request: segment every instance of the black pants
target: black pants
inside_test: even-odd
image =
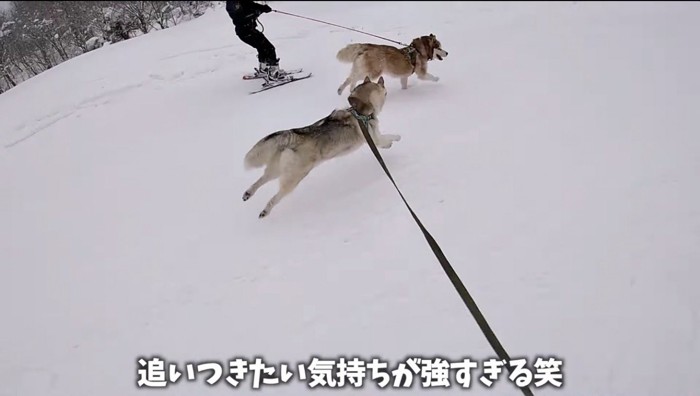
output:
[[[269,40],[265,37],[263,33],[257,30],[255,23],[249,24],[239,25],[235,27],[236,35],[245,43],[256,49],[258,53],[258,59],[260,62],[264,62],[270,65],[277,65],[277,59],[275,48]]]

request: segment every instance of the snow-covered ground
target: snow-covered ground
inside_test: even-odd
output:
[[[158,391],[137,387],[137,357],[161,356],[186,375],[183,364],[260,357],[268,364],[309,362],[311,358],[378,357],[393,366],[410,356],[475,359],[481,365],[472,375],[470,394],[518,395],[503,375],[491,389],[478,382],[482,361],[495,355],[439,266],[396,192],[367,148],[318,168],[263,221],[256,216],[277,188],[272,182],[245,204],[240,195],[261,173],[243,171],[242,156],[260,137],[277,130],[308,125],[348,102],[334,92],[350,69],[334,59],[338,49],[351,42],[382,42],[357,33],[275,13],[262,16],[266,34],[277,47],[284,68],[302,67],[315,73],[313,78],[250,96],[260,82],[240,80],[256,62],[254,51],[239,41],[223,8],[190,22],[87,53],[25,82],[0,98],[0,396],[126,396]],[[515,357],[555,356],[564,360],[564,388],[533,388],[535,394],[593,396],[698,395],[700,377],[694,367],[700,348],[700,172],[700,23],[700,3],[670,3],[272,2],[272,7],[405,41],[434,32],[450,56],[429,66],[438,83],[411,80],[405,92],[396,79],[387,79],[389,95],[381,118],[384,132],[401,134],[403,139],[382,153],[405,196],[445,251],[509,353]],[[250,380],[234,389],[223,380],[210,388],[205,371],[190,382],[183,378],[161,393],[170,395],[251,394]],[[297,395],[309,390],[296,375],[287,384],[262,387],[264,394]],[[378,394],[369,377],[362,389],[312,389],[323,394]],[[388,392],[417,393],[427,391],[415,383],[411,389]]]

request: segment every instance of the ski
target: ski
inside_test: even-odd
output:
[[[268,75],[267,74],[258,72],[256,68],[256,72],[243,75],[243,80],[252,80],[264,78]],[[303,72],[303,68],[298,68],[300,69],[284,70],[282,71],[286,74],[298,74],[302,72]]]
[[[253,94],[265,91],[274,88],[291,83],[297,81],[306,79],[311,77],[313,73],[308,73],[308,74],[300,77],[292,76],[289,78],[284,80],[278,81],[269,82],[262,85],[262,87],[258,90],[250,92],[250,94]]]

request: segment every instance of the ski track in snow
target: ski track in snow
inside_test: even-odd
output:
[[[210,74],[219,71],[224,62],[220,62],[217,65],[190,71],[180,71],[164,75],[156,73],[151,73],[146,80],[136,83],[117,88],[104,90],[100,93],[82,100],[75,106],[67,110],[59,111],[37,118],[34,123],[28,125],[24,123],[14,127],[14,132],[22,137],[6,144],[4,148],[10,148],[21,143],[59,122],[78,113],[83,110],[91,110],[96,107],[108,104],[114,99],[144,87],[157,89],[161,89],[167,84],[195,79],[205,74]],[[158,83],[162,82],[164,84],[154,85],[154,82]],[[218,58],[218,55],[212,58]]]
[[[24,124],[15,128],[15,132],[24,135],[23,137],[5,145],[5,148],[10,148],[25,141],[38,133],[75,114],[82,110],[86,109],[90,110],[103,105],[108,104],[111,100],[120,95],[141,87],[145,84],[142,83],[130,85],[120,88],[105,91],[99,94],[81,101],[78,105],[67,111],[55,112],[49,115],[41,117],[35,120],[36,124],[29,127]]]
[[[0,396],[138,395],[150,390],[136,388],[137,357],[159,356],[179,364],[261,356],[270,364],[307,362],[310,357],[380,357],[393,365],[408,356],[487,359],[495,355],[440,268],[396,192],[367,148],[317,168],[263,221],[256,216],[278,187],[270,182],[245,203],[240,196],[262,171],[243,172],[242,156],[258,139],[274,131],[308,125],[348,102],[335,92],[351,68],[336,61],[335,53],[347,43],[380,41],[371,37],[274,13],[260,17],[286,68],[313,72],[312,78],[250,96],[259,83],[240,78],[258,63],[253,50],[240,43],[224,10],[220,7],[191,22],[95,50],[64,63],[0,95],[0,262],[0,339]],[[535,395],[609,396],[696,395],[700,385],[692,360],[700,353],[700,237],[699,132],[700,58],[695,41],[700,36],[699,3],[563,3],[280,2],[274,7],[408,43],[415,36],[435,32],[450,56],[428,64],[438,83],[409,78],[409,90],[401,90],[398,79],[387,77],[388,99],[380,118],[383,132],[402,134],[402,141],[381,152],[400,189],[447,255],[508,352],[517,357],[557,356],[564,359],[565,388],[535,388]],[[222,382],[210,388],[199,374],[196,381],[181,380],[162,392],[168,395],[261,393],[289,396],[310,392],[295,376],[289,384],[252,391],[248,380],[235,390]],[[480,369],[472,374],[469,392],[478,395],[518,395],[502,376],[490,390],[479,382]],[[383,392],[368,383],[360,389],[313,389],[323,395]],[[456,386],[429,392],[464,393]],[[403,393],[426,392],[417,384]],[[673,377],[668,375],[668,361],[674,361]]]

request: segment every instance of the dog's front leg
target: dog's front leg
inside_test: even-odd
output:
[[[391,147],[393,142],[397,142],[400,141],[401,137],[400,135],[387,134],[385,135],[380,135],[379,138],[381,143],[377,146],[379,147],[387,149]]]
[[[433,75],[427,72],[420,74],[417,75],[420,80],[426,80],[435,82],[439,81],[439,77]]]
[[[377,147],[385,149],[389,149],[392,145],[392,143],[396,141],[396,142],[400,141],[401,137],[400,135],[390,134],[382,134],[379,129],[378,124],[372,128],[372,137],[374,142]]]

